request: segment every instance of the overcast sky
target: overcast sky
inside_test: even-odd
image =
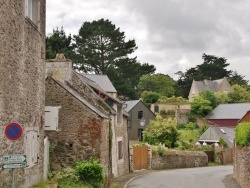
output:
[[[134,54],[140,62],[145,62],[155,65],[158,73],[167,74],[177,80],[175,73],[178,71],[185,71],[190,68],[203,63],[202,58],[202,54],[213,55],[220,57],[225,57],[230,65],[227,69],[235,71],[244,76],[246,80],[250,80],[250,16],[250,0],[157,0],[49,0],[47,3],[47,33],[52,33],[53,28],[59,27],[63,26],[66,33],[77,34],[82,24],[86,21],[92,22],[93,20],[108,19],[123,31],[125,32],[126,40],[135,39],[138,48]]]

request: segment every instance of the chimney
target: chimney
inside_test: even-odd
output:
[[[46,60],[46,65],[45,78],[49,76],[50,76],[56,80],[61,81],[61,82],[68,81],[71,79],[72,69],[72,61],[68,59],[66,59],[63,53],[59,54],[56,54],[56,58],[54,59],[52,59]]]

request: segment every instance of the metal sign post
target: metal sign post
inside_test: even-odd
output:
[[[14,142],[13,143],[12,151],[13,155],[7,155],[3,156],[3,164],[2,168],[5,169],[11,169],[12,181],[12,188],[16,187],[15,186],[14,169],[17,168],[22,168],[26,167],[27,164],[26,155],[15,155],[14,152]],[[5,128],[4,132],[6,137],[7,138],[12,141],[14,141],[15,141],[21,138],[23,134],[23,129],[21,125],[17,123],[13,122],[13,123],[8,124]]]

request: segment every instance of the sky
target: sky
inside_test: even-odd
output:
[[[126,34],[126,41],[134,39],[138,47],[133,56],[137,56],[137,60],[143,63],[148,63],[156,66],[156,73],[167,74],[176,80],[178,77],[175,73],[179,71],[186,72],[187,69],[193,68],[203,63],[202,54],[213,55],[226,58],[229,65],[226,69],[234,71],[245,77],[246,80],[250,80],[250,20],[250,0],[147,0],[50,0],[46,2],[47,6],[46,34],[52,33],[53,29],[64,27],[65,33],[73,35],[77,34],[83,23],[87,21],[91,22],[102,18],[107,19],[118,28]]]

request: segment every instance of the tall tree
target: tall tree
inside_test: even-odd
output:
[[[237,103],[250,102],[250,92],[245,88],[239,85],[233,85],[232,88],[233,91],[229,93],[228,92],[229,103]]]
[[[175,95],[175,87],[176,83],[170,76],[162,74],[155,74],[151,75],[143,75],[140,79],[140,81],[138,85],[138,88],[140,92],[146,91],[150,91],[158,93],[164,96],[170,97],[174,95]]]
[[[245,87],[249,87],[248,82],[248,81],[243,78],[246,76],[243,76],[237,73],[237,71],[233,71],[229,79],[230,84],[233,85],[237,85],[235,84]]]
[[[156,70],[154,66],[147,63],[140,64],[139,62],[135,61],[135,59],[124,59],[116,63],[117,67],[118,68],[110,68],[108,72],[108,76],[112,82],[117,91],[120,98],[124,100],[130,100],[137,99],[139,98],[139,94],[137,88],[138,82],[139,84],[139,79],[142,75],[147,74],[153,74],[155,70]]]
[[[57,53],[64,53],[65,57],[71,59],[74,53],[73,51],[74,47],[72,45],[72,38],[70,34],[67,36],[62,26],[60,30],[57,28],[52,30],[54,31],[46,37],[46,59],[53,59],[55,58]]]
[[[177,82],[177,90],[178,95],[180,95],[186,98],[188,97],[189,91],[191,87],[192,81],[193,80],[199,80],[208,79],[213,80],[220,79],[224,77],[230,77],[230,76],[232,72],[230,69],[229,72],[226,68],[230,65],[225,61],[227,61],[225,58],[213,56],[214,55],[206,55],[205,52],[202,56],[203,62],[201,65],[198,65],[194,68],[192,68],[188,69],[185,73],[181,72],[180,71],[176,73],[180,76]]]
[[[131,40],[125,41],[125,34],[118,28],[108,20],[101,19],[96,21],[90,22],[84,22],[79,31],[79,35],[74,35],[74,37],[76,48],[77,57],[74,61],[76,69],[83,71],[87,73],[88,72],[99,74],[108,74],[108,69],[116,68],[116,64],[120,61],[126,59],[130,59],[128,55],[132,54],[137,48],[135,40]]]

